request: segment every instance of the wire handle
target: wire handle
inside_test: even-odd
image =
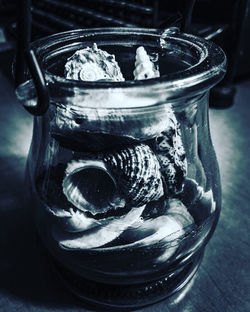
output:
[[[37,106],[28,106],[24,105],[26,110],[33,115],[38,116],[43,115],[47,110],[49,106],[49,93],[46,85],[46,81],[42,70],[37,60],[36,56],[34,52],[30,47],[31,21],[31,0],[22,0],[18,2],[18,13],[19,11],[18,20],[18,39],[17,43],[16,64],[16,71],[15,75],[16,81],[16,87],[24,82],[24,77],[25,63],[29,70],[34,83],[37,95]]]
[[[24,106],[27,111],[32,114],[36,116],[39,116],[45,114],[49,106],[49,95],[44,75],[39,65],[33,50],[29,50],[26,54],[26,61],[32,77],[36,91],[37,95],[37,105],[35,106]]]

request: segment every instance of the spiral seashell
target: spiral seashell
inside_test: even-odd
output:
[[[120,195],[117,188],[116,181],[107,168],[102,160],[94,159],[81,159],[72,161],[67,165],[65,176],[62,183],[63,191],[69,202],[82,211],[89,212],[93,215],[107,212],[110,210],[116,210],[125,206],[125,200]]]
[[[101,79],[103,79],[104,74],[102,69],[95,63],[86,63],[82,65],[81,64],[81,69],[78,73],[78,75],[79,75],[77,80],[88,81],[95,81]]]
[[[88,47],[77,51],[68,59],[65,65],[65,78],[70,79],[86,81],[106,80],[119,81],[124,81],[124,79],[119,66],[115,59],[114,55],[110,55],[109,53],[98,48],[95,43],[92,48]]]
[[[155,155],[149,146],[144,144],[137,144],[106,155],[105,154],[104,160],[105,164],[116,178],[117,184],[121,192],[126,199],[126,202],[134,207],[143,205],[153,200],[156,200],[163,196],[163,187],[159,163]]]
[[[135,69],[133,73],[134,75],[134,79],[137,80],[155,78],[160,76],[160,75],[159,71],[155,68],[154,64],[151,60],[144,47],[140,46],[141,47],[138,47],[136,51],[135,64]]]

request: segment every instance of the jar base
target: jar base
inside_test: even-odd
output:
[[[192,258],[192,261],[185,265],[181,270],[179,269],[177,273],[174,272],[165,276],[160,279],[139,284],[119,285],[99,283],[80,277],[57,263],[53,265],[59,277],[68,290],[75,296],[83,302],[94,307],[108,308],[110,310],[126,310],[142,308],[168,298],[170,302],[178,300],[183,297],[188,289],[192,286],[191,282],[197,271],[202,260],[203,251]]]

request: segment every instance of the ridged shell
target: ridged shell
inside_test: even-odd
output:
[[[155,78],[160,76],[159,71],[155,68],[154,64],[151,60],[144,47],[140,46],[141,47],[138,47],[136,51],[135,64],[135,69],[133,73],[134,75],[134,79],[137,80],[146,79]]]
[[[163,185],[161,177],[160,166],[158,161],[154,153],[148,145],[142,144],[137,144],[109,154],[104,157],[104,161],[109,169],[115,177],[119,188],[125,198],[127,203],[133,206],[141,206],[151,201],[159,199],[163,194]]]
[[[156,137],[154,145],[154,150],[156,151],[156,155],[161,167],[161,171],[164,178],[165,184],[165,193],[175,194],[182,191],[184,179],[187,173],[187,164],[185,151],[182,143],[180,127],[178,122],[172,109],[169,106],[168,116],[166,126],[166,130],[161,133],[161,135]]]
[[[86,81],[106,80],[119,81],[124,81],[124,79],[119,66],[115,59],[114,55],[110,55],[109,53],[98,48],[95,43],[92,48],[88,47],[77,51],[68,59],[65,65],[65,78],[70,79]]]
[[[102,160],[88,159],[72,160],[67,166],[65,176],[62,183],[63,191],[69,202],[73,204],[77,208],[85,212],[89,212],[93,214],[104,213],[110,210],[114,210],[125,206],[125,200],[121,198],[117,190],[116,182],[112,175],[110,174]]]

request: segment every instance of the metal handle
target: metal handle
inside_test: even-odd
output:
[[[29,50],[26,54],[26,61],[32,77],[36,91],[37,95],[37,105],[32,107],[28,106],[24,106],[27,111],[32,114],[37,116],[42,115],[46,112],[49,106],[49,95],[44,75],[39,65],[33,50]]]
[[[46,112],[49,106],[49,93],[46,85],[46,81],[42,70],[38,62],[34,51],[30,49],[31,20],[31,0],[22,0],[18,2],[18,39],[17,43],[16,64],[16,71],[15,75],[16,79],[16,86],[17,86],[24,82],[24,77],[25,63],[29,70],[34,83],[37,95],[37,106],[24,106],[27,111],[32,114],[37,116],[42,115]]]

